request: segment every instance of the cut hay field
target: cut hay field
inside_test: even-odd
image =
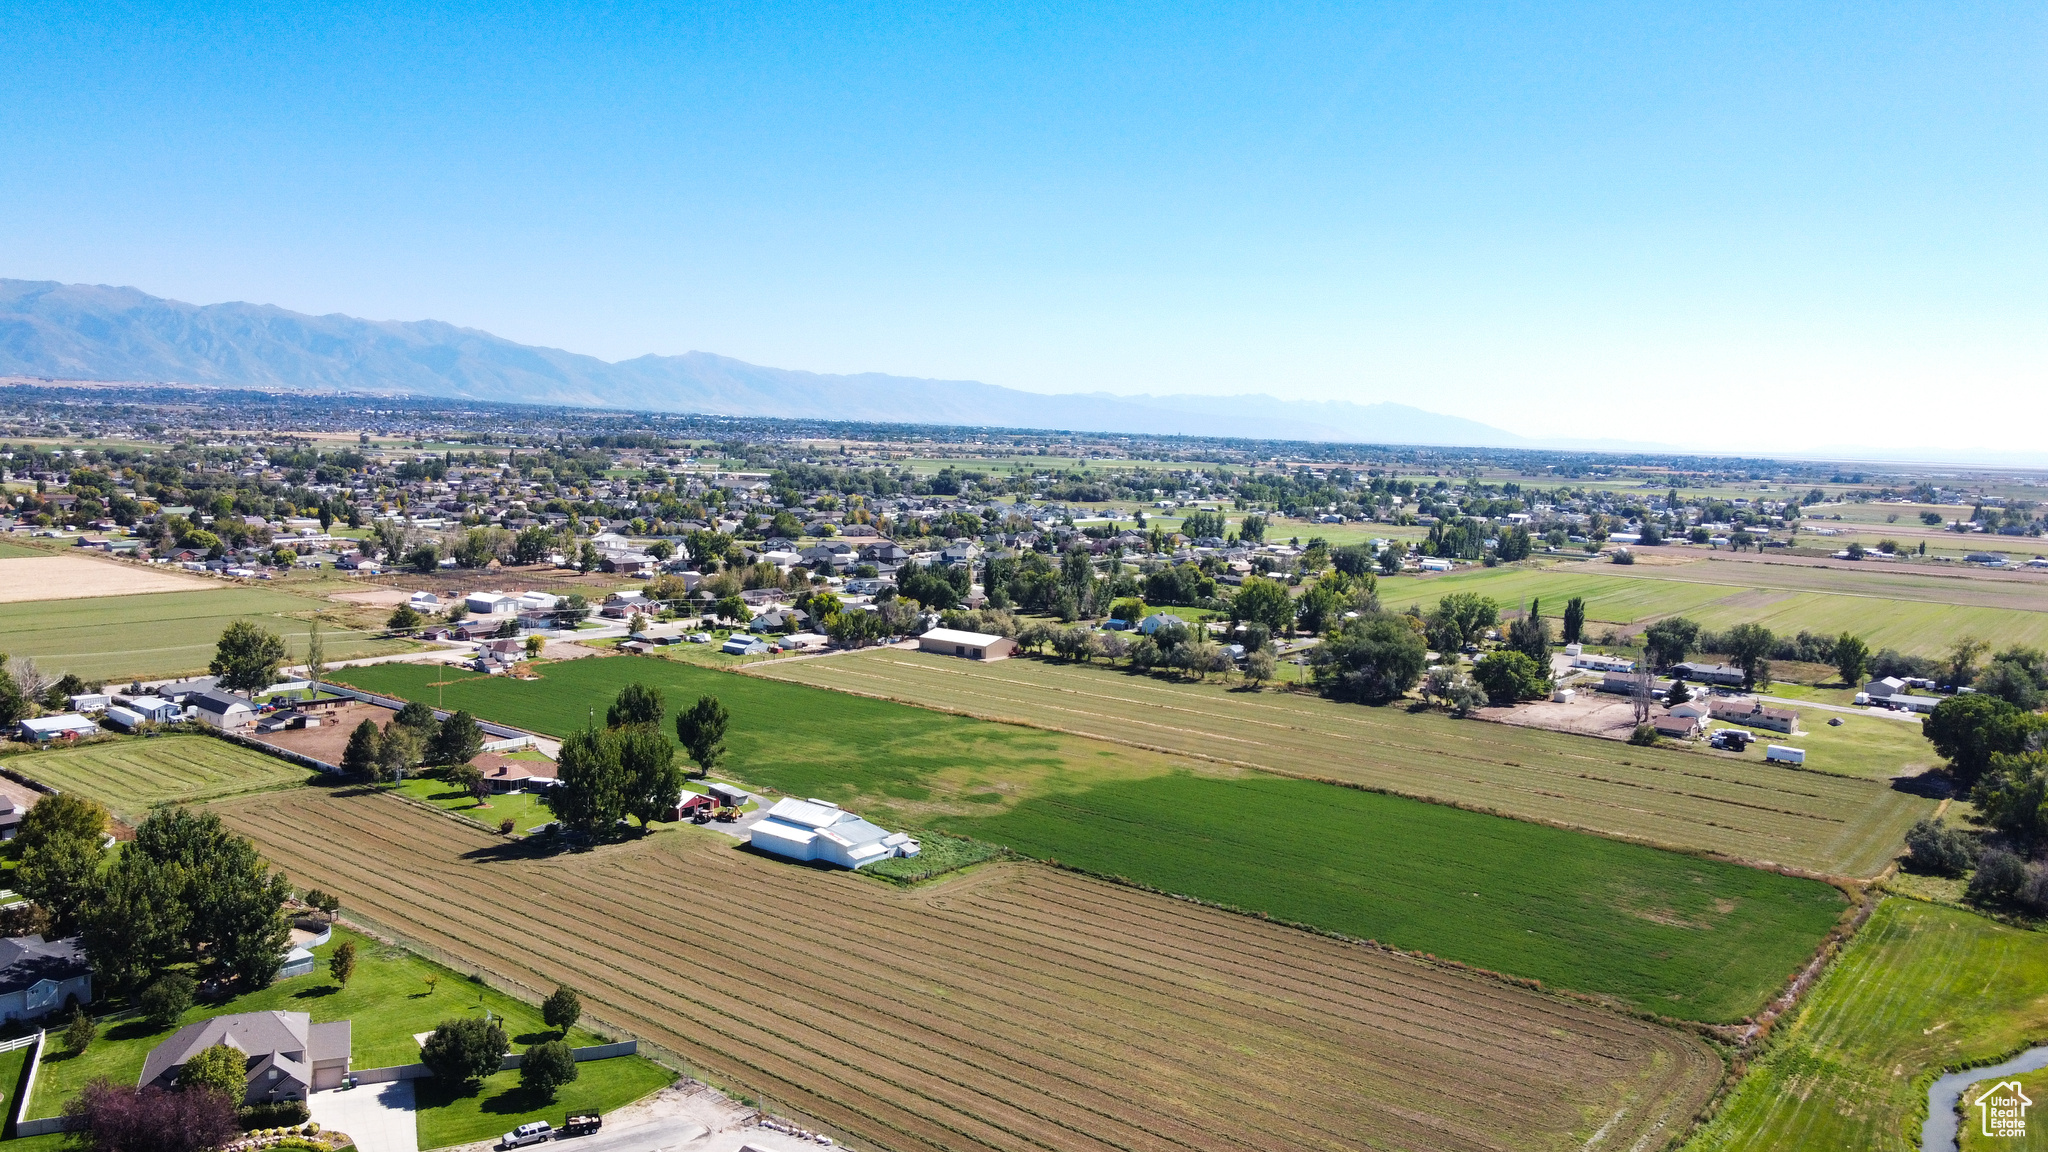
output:
[[[0,559],[29,558],[45,557],[51,554],[50,550],[36,547],[0,537]]]
[[[1828,885],[1552,828],[1316,782],[1271,778],[1247,769],[795,685],[629,657],[549,664],[538,683],[478,678],[430,688],[431,669],[396,664],[348,672],[360,686],[416,699],[445,691],[445,706],[551,733],[579,727],[633,677],[666,688],[672,712],[702,692],[716,693],[732,713],[732,755],[720,770],[750,785],[838,801],[888,825],[940,829],[998,841],[1138,884],[1485,967],[1681,1017],[1732,1021],[1758,1008],[1818,944],[1844,905]]]
[[[773,1102],[868,1147],[899,1152],[977,1149],[1148,1152],[1284,1148],[1535,1149],[1630,1145],[1681,1128],[1712,1091],[1721,1063],[1700,1040],[1585,1004],[1038,866],[1003,864],[913,891],[756,857],[717,833],[689,828],[589,854],[525,860],[497,838],[383,796],[304,790],[223,802],[218,810],[298,883],[337,891],[347,910],[501,984],[578,988],[593,1019],[674,1052],[714,1083]],[[1441,1091],[1443,1084],[1485,1085],[1483,1091]]]
[[[2005,926],[1968,912],[1890,896],[1880,907],[1758,1059],[1708,1128],[1687,1145],[1687,1152],[1745,1152],[1750,1149],[1808,1152],[1863,1149],[1903,1152],[1916,1146],[1927,1084],[1942,1068],[1982,1064],[2048,1038],[2048,934]]]
[[[236,619],[251,619],[285,636],[295,658],[303,656],[309,616],[324,606],[319,600],[264,588],[225,587],[212,590],[98,597],[90,599],[0,604],[0,642],[11,657],[31,657],[51,673],[74,672],[89,679],[117,681],[204,672],[221,632]],[[330,626],[325,629],[326,656],[331,661],[411,650],[412,644]]]
[[[861,654],[754,668],[748,678],[774,677],[1306,777],[1331,780],[1659,845],[1836,875],[1873,876],[1891,861],[1912,821],[1931,813],[1935,804],[1876,781],[1789,770],[1749,760],[1629,746],[1582,737],[1382,708],[1337,704],[1301,693],[1247,693],[1075,665],[1021,658],[984,664],[884,648]]]
[[[173,568],[155,567],[94,557],[75,550],[62,553],[33,553],[25,557],[0,558],[0,603],[60,600],[148,593],[220,589],[220,581],[204,579]]]
[[[1805,630],[1832,635],[1846,630],[1862,636],[1871,647],[1933,656],[1962,634],[1996,638],[1998,644],[2048,645],[2048,586],[2026,581],[1997,582],[1872,568],[1856,571],[1788,564],[1721,562],[1704,559],[1686,564],[1630,567],[1580,564],[1471,570],[1442,576],[1390,578],[1380,583],[1382,602],[1395,611],[1417,606],[1426,611],[1447,593],[1468,592],[1492,597],[1505,609],[1524,607],[1531,598],[1541,599],[1544,615],[1555,620],[1570,597],[1585,597],[1589,620],[1607,624],[1632,625],[1667,615],[1685,615],[1714,630],[1746,622],[1761,623],[1784,636]]]
[[[98,799],[117,815],[132,821],[141,819],[154,804],[199,801],[304,783],[316,775],[306,768],[209,736],[176,734],[150,738],[132,738],[36,752],[6,759],[3,764],[11,771],[63,791]]]

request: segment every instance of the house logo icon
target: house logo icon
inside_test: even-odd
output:
[[[1996,1083],[1980,1095],[1974,1105],[1980,1112],[1982,1134],[1987,1137],[2024,1137],[2026,1133],[2025,1112],[2032,1102],[2022,1091],[2018,1080]]]

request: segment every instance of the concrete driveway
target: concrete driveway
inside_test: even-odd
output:
[[[359,1152],[418,1152],[415,1093],[413,1081],[396,1081],[388,1083],[364,1085],[348,1090],[330,1090],[310,1094],[308,1102],[312,1119],[326,1130],[337,1130],[353,1137]]]

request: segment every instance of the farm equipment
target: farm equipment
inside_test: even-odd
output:
[[[730,823],[738,820],[741,814],[740,809],[736,807],[726,806],[718,809],[715,814],[715,819],[720,822]]]

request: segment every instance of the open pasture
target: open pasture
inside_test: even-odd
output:
[[[1860,572],[1794,565],[1724,564],[1705,559],[1688,564],[1620,566],[1602,563],[1469,570],[1440,576],[1391,578],[1380,582],[1381,602],[1394,611],[1416,606],[1427,612],[1443,595],[1462,591],[1492,597],[1507,611],[1539,598],[1544,616],[1557,619],[1569,597],[1585,597],[1589,622],[1626,625],[1682,614],[1713,630],[1748,622],[1762,623],[1779,634],[1856,632],[1873,647],[1934,656],[1958,636],[1998,637],[1999,642],[2048,646],[2048,590],[2030,583],[1991,584],[1881,569],[1875,562]]]
[[[50,550],[32,546],[0,535],[0,559],[27,558],[45,557],[51,554]]]
[[[1682,1127],[1711,1092],[1722,1064],[1700,1040],[1590,1005],[1034,865],[999,865],[914,891],[755,857],[717,833],[689,828],[589,854],[529,859],[497,838],[383,796],[308,790],[223,802],[220,812],[298,883],[337,891],[346,909],[504,985],[579,988],[591,1017],[677,1053],[714,1082],[814,1118],[865,1146],[902,1152],[979,1149],[1085,1152],[1263,1151],[1278,1148],[1533,1149],[1630,1146]],[[1484,1084],[1484,1091],[1443,1091],[1444,1084]]]
[[[1927,1084],[1942,1068],[1985,1063],[2048,1035],[2048,933],[2008,927],[1970,913],[1893,896],[1886,899],[1778,1034],[1708,1127],[1687,1145],[1687,1152],[1745,1152],[1750,1149],[1807,1152],[1864,1149],[1904,1152],[1916,1146]]]
[[[99,800],[120,817],[140,819],[155,804],[193,802],[302,783],[314,775],[310,770],[220,739],[197,735],[168,735],[149,739],[135,738],[34,752],[4,761],[9,770],[55,788]]]
[[[1892,860],[1909,825],[1935,805],[1875,781],[1796,771],[1743,759],[1634,747],[1582,737],[1385,708],[1338,704],[1301,693],[1252,693],[1027,658],[985,664],[885,649],[856,655],[760,667],[748,677],[773,677],[1299,776],[1330,780],[1668,847],[1834,875],[1872,876]]]
[[[114,681],[204,672],[221,632],[236,619],[251,619],[285,636],[293,658],[304,658],[307,618],[323,605],[309,598],[266,588],[226,587],[211,590],[97,597],[92,599],[0,604],[0,634],[11,657],[32,657],[52,673],[75,672],[85,678]],[[330,626],[324,629],[326,658],[339,660],[411,650],[410,643]]]
[[[1151,887],[1538,980],[1675,1018],[1734,1021],[1760,1008],[1807,959],[1847,906],[1840,891],[1816,881],[1360,790],[1251,773],[1234,780],[1182,775],[1121,782],[1029,800],[997,815],[938,818],[940,828],[1097,873],[1126,876]]]
[[[1842,906],[1837,892],[1824,885],[1539,825],[1308,781],[1271,778],[1244,768],[798,686],[619,657],[548,666],[583,682],[582,691],[484,678],[445,686],[445,705],[545,731],[578,727],[632,677],[667,688],[673,710],[701,691],[714,691],[732,712],[733,753],[720,770],[757,787],[836,800],[885,823],[958,832],[1152,887],[1486,967],[1678,1016],[1730,1020],[1756,1008],[1816,944]],[[433,699],[415,666],[384,665],[373,690]],[[1611,884],[1616,874],[1635,877],[1625,890]],[[1867,797],[1892,794],[1860,782]]]
[[[96,558],[76,552],[52,553],[22,548],[14,552],[0,552],[0,603],[11,603],[116,596],[157,592],[197,591],[222,588],[223,584],[177,570]]]

